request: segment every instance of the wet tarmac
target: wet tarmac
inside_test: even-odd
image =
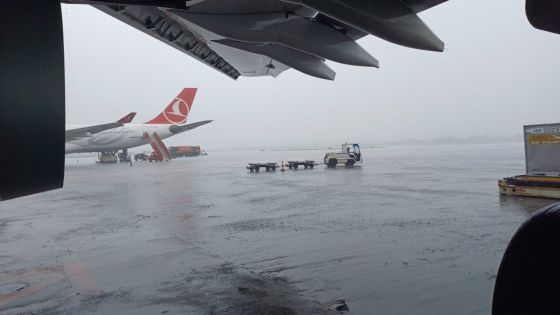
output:
[[[362,167],[331,169],[320,166],[312,170],[250,173],[244,169],[246,163],[301,159],[321,160],[324,151],[210,152],[209,156],[174,160],[170,162],[97,165],[91,159],[68,158],[65,189],[0,203],[0,314],[335,314],[333,303],[341,298],[346,301],[351,314],[489,314],[494,281],[502,253],[515,230],[533,211],[553,201],[498,196],[497,178],[524,173],[522,144],[394,147],[362,150],[366,162]]]

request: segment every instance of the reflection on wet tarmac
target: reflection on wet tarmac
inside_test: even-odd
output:
[[[554,200],[542,198],[528,198],[516,196],[509,196],[499,195],[499,200],[500,208],[510,212],[517,211],[525,213],[527,217],[531,216],[535,211],[541,208],[551,204]]]
[[[68,158],[65,189],[0,203],[0,284],[41,281],[40,268],[55,268],[57,276],[61,275],[60,290],[42,291],[41,303],[21,302],[0,295],[0,310],[10,314],[29,312],[69,313],[170,314],[331,313],[333,301],[345,300],[352,314],[489,314],[493,285],[501,256],[513,232],[535,210],[553,202],[549,200],[498,196],[497,178],[523,173],[523,144],[495,145],[396,147],[364,150],[365,165],[354,169],[317,169],[253,174],[243,168],[247,162],[301,159],[321,160],[322,151],[240,152],[210,152],[209,156],[154,164],[137,162],[133,165],[96,165],[91,161]]]

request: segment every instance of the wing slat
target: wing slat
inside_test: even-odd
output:
[[[173,20],[162,11],[155,7],[139,6],[116,6],[94,5],[94,7],[171,46],[183,52],[234,79],[237,79],[240,75],[239,71],[212,49],[206,45],[205,41],[201,39],[180,24]]]

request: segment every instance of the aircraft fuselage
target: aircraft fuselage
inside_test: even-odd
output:
[[[143,136],[145,132],[151,134],[156,132],[162,140],[178,133],[171,133],[169,124],[127,124],[127,125],[93,134],[89,137],[85,137],[67,142],[65,148],[65,154],[76,153],[105,152],[117,151],[127,148],[137,147],[150,143]]]

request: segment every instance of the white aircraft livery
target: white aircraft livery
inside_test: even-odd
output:
[[[185,88],[181,92],[161,113],[151,120],[143,124],[133,124],[129,123],[121,124],[115,128],[107,129],[101,131],[67,139],[65,150],[66,154],[74,153],[99,152],[112,152],[140,146],[148,144],[149,140],[145,135],[152,135],[155,133],[162,139],[187,131],[206,124],[212,122],[212,120],[208,120],[187,124],[187,118],[192,106],[197,89],[195,88]]]
[[[91,137],[93,134],[123,126],[123,125],[132,121],[136,114],[135,112],[131,112],[116,122],[96,125],[87,126],[83,126],[78,128],[69,129],[65,131],[65,139],[66,143],[78,139],[86,137]]]

